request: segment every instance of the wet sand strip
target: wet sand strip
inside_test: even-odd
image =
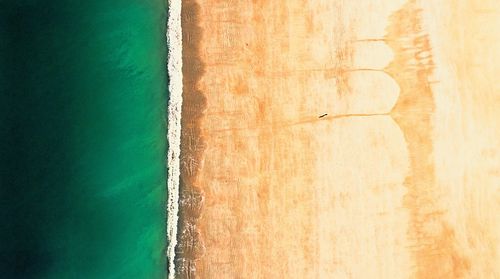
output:
[[[176,270],[176,278],[193,278],[195,273],[195,262],[204,252],[204,247],[197,226],[197,221],[200,216],[203,205],[203,193],[196,184],[196,179],[205,147],[200,131],[200,121],[206,106],[206,98],[198,88],[198,82],[206,69],[199,55],[199,47],[202,36],[202,30],[198,25],[199,7],[195,0],[182,0],[182,13],[183,47],[182,53],[183,65],[183,94],[180,166],[180,178],[179,217],[175,264]]]

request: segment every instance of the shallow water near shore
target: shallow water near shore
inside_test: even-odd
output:
[[[2,278],[164,278],[166,271],[164,252],[165,244],[166,117],[167,89],[166,56],[166,1],[123,1],[33,1],[0,1],[0,8],[0,128],[1,195],[0,216],[1,222],[0,269]]]

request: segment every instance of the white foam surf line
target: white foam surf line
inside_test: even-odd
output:
[[[167,250],[168,272],[168,279],[175,279],[175,249],[177,242],[177,229],[179,206],[178,202],[179,198],[180,158],[181,128],[182,92],[182,41],[181,10],[182,0],[168,0],[168,7],[167,37],[168,51],[168,66],[169,84],[168,88],[169,92],[168,117],[168,133],[167,137],[168,143],[168,173],[167,190],[168,194],[167,209],[167,239],[168,243]]]

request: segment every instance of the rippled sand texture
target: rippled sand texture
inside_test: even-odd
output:
[[[181,158],[181,202],[176,267],[178,278],[500,278],[500,120],[500,85],[497,81],[500,70],[500,2],[493,0],[417,1],[409,0],[328,0],[246,1],[184,0],[182,13],[184,80]]]

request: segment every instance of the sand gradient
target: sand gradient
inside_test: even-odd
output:
[[[496,215],[500,208],[500,132],[499,121],[500,88],[494,80],[500,69],[499,2],[464,0],[432,2],[411,0],[345,1],[338,0],[240,1],[184,0],[182,10],[184,79],[181,157],[181,219],[179,226],[176,266],[178,278],[500,278],[500,229]]]

